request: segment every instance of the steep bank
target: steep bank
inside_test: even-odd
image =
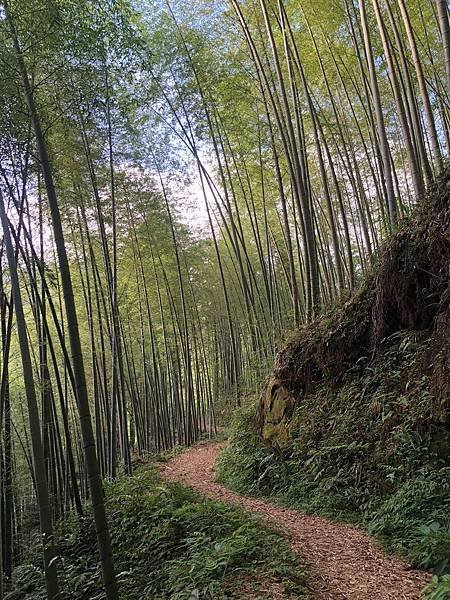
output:
[[[299,331],[277,355],[274,368],[261,400],[260,413],[263,438],[282,443],[291,424],[293,411],[325,384],[337,392],[349,379],[354,379],[381,359],[393,349],[400,349],[405,345],[402,340],[409,337],[419,344],[416,363],[417,371],[428,377],[434,394],[443,399],[448,399],[450,388],[449,357],[450,341],[450,170],[435,185],[413,215],[403,225],[378,258],[374,270],[348,302]],[[442,415],[437,412],[434,416],[439,420]]]
[[[448,411],[450,387],[450,297],[449,286],[450,244],[450,174],[448,170],[436,183],[410,219],[406,220],[378,258],[373,271],[350,300],[334,311],[299,331],[278,354],[274,367],[262,394],[257,412],[251,408],[240,418],[230,447],[224,452],[219,465],[219,478],[240,491],[282,495],[285,501],[309,510],[349,516],[364,521],[372,532],[384,537],[390,545],[408,553],[414,565],[434,568],[438,573],[447,570],[450,551],[449,520],[449,424]]]

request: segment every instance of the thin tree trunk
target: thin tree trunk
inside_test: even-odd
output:
[[[377,79],[367,19],[365,5],[365,0],[359,0],[359,4],[362,28],[371,84],[372,98],[374,105],[377,123],[378,136],[380,144],[380,150],[382,157],[383,171],[383,175],[386,186],[387,200],[388,209],[391,226],[395,227],[397,220],[397,206],[394,191],[388,142],[386,132]]]
[[[73,368],[76,385],[76,395],[92,503],[102,567],[106,595],[108,600],[119,600],[110,538],[104,503],[104,493],[95,448],[95,443],[90,412],[75,302],[69,265],[65,244],[60,212],[50,163],[45,142],[26,67],[7,0],[3,0],[6,18],[8,23],[24,90],[25,99],[29,110],[34,131],[51,214],[65,303],[67,322],[72,353]]]
[[[35,388],[34,379],[25,318],[17,270],[17,265],[11,238],[2,191],[0,190],[0,216],[9,268],[20,350],[29,417],[33,457],[33,468],[39,512],[44,559],[47,594],[49,600],[57,599],[59,592],[55,549],[49,496],[45,470],[45,463],[38,406]]]
[[[398,0],[398,5],[400,9],[408,40],[416,73],[420,94],[422,100],[434,160],[439,172],[442,168],[442,160],[435,123],[431,106],[430,100],[426,86],[422,65],[418,52],[417,46],[409,16],[404,0]]]
[[[448,4],[447,0],[436,0],[436,4],[439,18],[439,22],[444,53],[444,57],[447,77],[447,89],[448,97],[450,100],[450,34],[449,17]]]

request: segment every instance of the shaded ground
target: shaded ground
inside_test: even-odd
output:
[[[400,558],[387,556],[375,544],[368,534],[354,526],[334,523],[322,517],[307,515],[295,510],[274,505],[268,502],[239,495],[214,482],[214,462],[225,443],[199,445],[186,451],[170,461],[163,467],[162,474],[166,479],[180,482],[194,488],[210,498],[239,505],[247,510],[261,515],[287,539],[300,560],[311,572],[310,586],[314,598],[318,600],[418,600],[421,596],[420,591],[430,579],[429,574],[409,568],[406,562]]]
[[[283,585],[280,581],[262,574],[261,576],[251,575],[233,577],[225,581],[222,590],[227,593],[230,597],[242,600],[244,597],[248,600],[260,600],[264,599],[279,600],[291,600],[298,597],[286,593]]]

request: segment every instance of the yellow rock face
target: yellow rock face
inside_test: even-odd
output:
[[[267,386],[261,400],[262,420],[262,435],[265,440],[282,445],[288,441],[289,433],[289,424],[295,404],[295,399],[284,386],[280,385],[276,380],[271,380]]]

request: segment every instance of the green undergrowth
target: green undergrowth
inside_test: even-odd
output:
[[[230,445],[222,452],[217,465],[217,480],[242,493],[265,496],[305,511],[319,513],[329,517],[361,523],[391,551],[406,554],[414,566],[433,570],[438,576],[449,571],[450,543],[450,468],[448,464],[449,444],[445,418],[445,399],[433,394],[431,384],[420,365],[426,354],[427,342],[420,342],[413,333],[392,338],[377,360],[353,365],[334,386],[325,385],[318,387],[299,402],[288,425],[289,441],[284,447],[270,446],[258,435],[260,424],[255,404],[236,414]]]
[[[429,585],[424,589],[423,593],[426,600],[448,600],[450,597],[450,575],[438,576],[434,575]]]
[[[283,598],[307,598],[303,572],[284,540],[238,508],[200,498],[194,491],[177,484],[168,484],[162,481],[154,467],[141,466],[133,474],[107,486],[107,504],[119,583],[121,600],[179,600],[241,598],[239,580],[245,579],[247,589],[252,588],[257,599],[259,585],[269,580],[283,591]],[[60,570],[64,591],[63,600],[103,600],[104,594],[102,590],[92,518],[89,512],[82,522],[75,514],[60,524],[59,540]],[[45,597],[42,573],[38,564],[21,566],[15,573],[15,590],[7,596],[8,600],[37,600]]]

